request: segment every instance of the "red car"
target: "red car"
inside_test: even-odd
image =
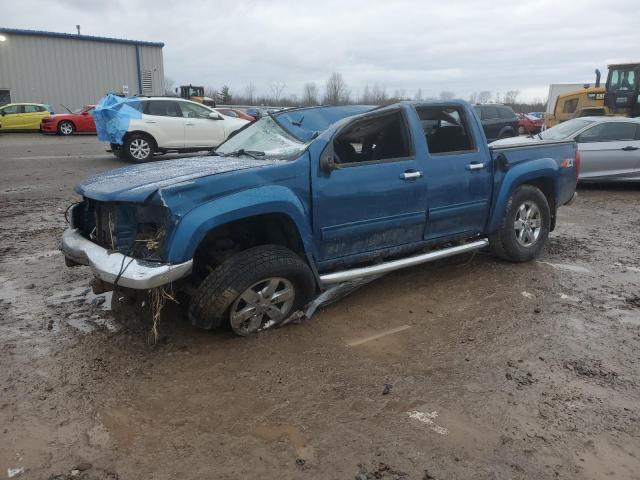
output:
[[[95,107],[95,105],[86,105],[85,107],[66,114],[57,114],[45,117],[41,121],[40,129],[42,133],[56,133],[60,135],[70,135],[74,133],[96,133],[96,127],[91,112]]]
[[[542,129],[544,123],[544,119],[532,115],[519,113],[518,118],[519,134],[532,134],[539,133]]]
[[[220,114],[236,118],[247,120],[251,122],[255,120],[255,117],[252,116],[238,109],[226,108],[225,107],[221,108],[216,108],[214,109],[220,113]]]

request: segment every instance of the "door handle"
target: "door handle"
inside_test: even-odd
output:
[[[471,171],[479,170],[485,168],[485,164],[483,163],[471,163],[467,165],[467,169]]]
[[[154,120],[153,120],[146,120],[145,123],[150,124],[154,124],[158,122]]]
[[[633,151],[638,150],[638,147],[631,146],[628,146],[624,147],[620,150],[627,151]]]
[[[192,126],[195,124],[191,122],[185,122],[185,125]]]
[[[422,177],[422,172],[418,171],[406,171],[401,175],[401,179],[410,180],[417,179]]]

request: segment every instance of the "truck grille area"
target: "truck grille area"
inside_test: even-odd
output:
[[[73,226],[79,230],[85,238],[108,250],[115,251],[131,257],[152,261],[162,261],[164,254],[164,246],[168,221],[167,211],[164,207],[110,202],[101,202],[87,199],[73,209]]]

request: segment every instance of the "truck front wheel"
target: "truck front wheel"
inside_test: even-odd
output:
[[[189,319],[194,326],[205,329],[212,329],[228,323],[237,334],[245,336],[286,320],[293,312],[302,307],[311,299],[315,288],[314,277],[309,267],[298,255],[286,248],[278,245],[262,245],[239,253],[228,259],[205,278],[191,300],[189,310]]]
[[[542,191],[531,185],[522,185],[515,190],[508,201],[503,221],[497,232],[489,236],[490,243],[494,252],[498,257],[515,262],[523,262],[531,260],[540,254],[548,237],[550,229],[550,210],[548,202]]]

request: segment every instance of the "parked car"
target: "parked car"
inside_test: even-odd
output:
[[[544,120],[544,118],[545,112],[529,112],[527,115],[534,117],[538,119]]]
[[[239,109],[226,108],[222,107],[218,107],[214,109],[223,115],[235,118],[240,118],[252,122],[256,118],[248,114]]]
[[[186,99],[163,97],[131,97],[125,98],[109,95],[99,104],[93,112],[99,139],[110,143],[112,152],[118,157],[134,162],[147,162],[155,153],[186,152],[209,150],[219,145],[248,122],[242,119],[223,116],[210,107]]]
[[[42,118],[40,126],[41,133],[55,133],[66,136],[75,133],[96,133],[95,123],[91,113],[96,105],[87,105],[68,114],[55,114]]]
[[[513,138],[494,142],[492,146],[496,147],[556,140],[577,142],[581,159],[580,182],[596,181],[600,182],[633,181],[640,181],[640,118],[614,117],[595,116],[572,119],[550,128],[534,136]]]
[[[542,142],[529,146],[489,148],[474,109],[464,101],[430,103],[403,102],[377,109],[363,106],[315,107],[285,110],[254,122],[217,148],[217,156],[190,158],[122,168],[90,177],[75,187],[83,200],[70,209],[71,226],[63,234],[61,247],[69,265],[88,264],[98,279],[93,284],[98,293],[118,286],[120,298],[133,292],[171,284],[174,291],[191,295],[188,314],[193,325],[209,329],[229,323],[235,332],[244,335],[279,324],[329,286],[491,246],[497,256],[516,262],[529,261],[541,253],[549,233],[556,227],[556,209],[574,199],[579,164],[574,141]]]
[[[517,136],[519,127],[518,119],[512,108],[508,106],[499,104],[478,104],[473,107],[481,120],[483,129],[488,141]]]
[[[538,118],[529,114],[517,113],[518,119],[518,126],[519,124],[518,133],[521,134],[532,134],[539,133],[542,129],[544,122],[542,118]]]
[[[46,105],[33,103],[10,103],[0,108],[0,131],[13,130],[39,130],[42,118],[51,114]]]
[[[275,113],[283,110],[282,108],[272,107],[249,107],[245,109],[245,113],[257,119],[261,118],[270,114],[271,113]]]

